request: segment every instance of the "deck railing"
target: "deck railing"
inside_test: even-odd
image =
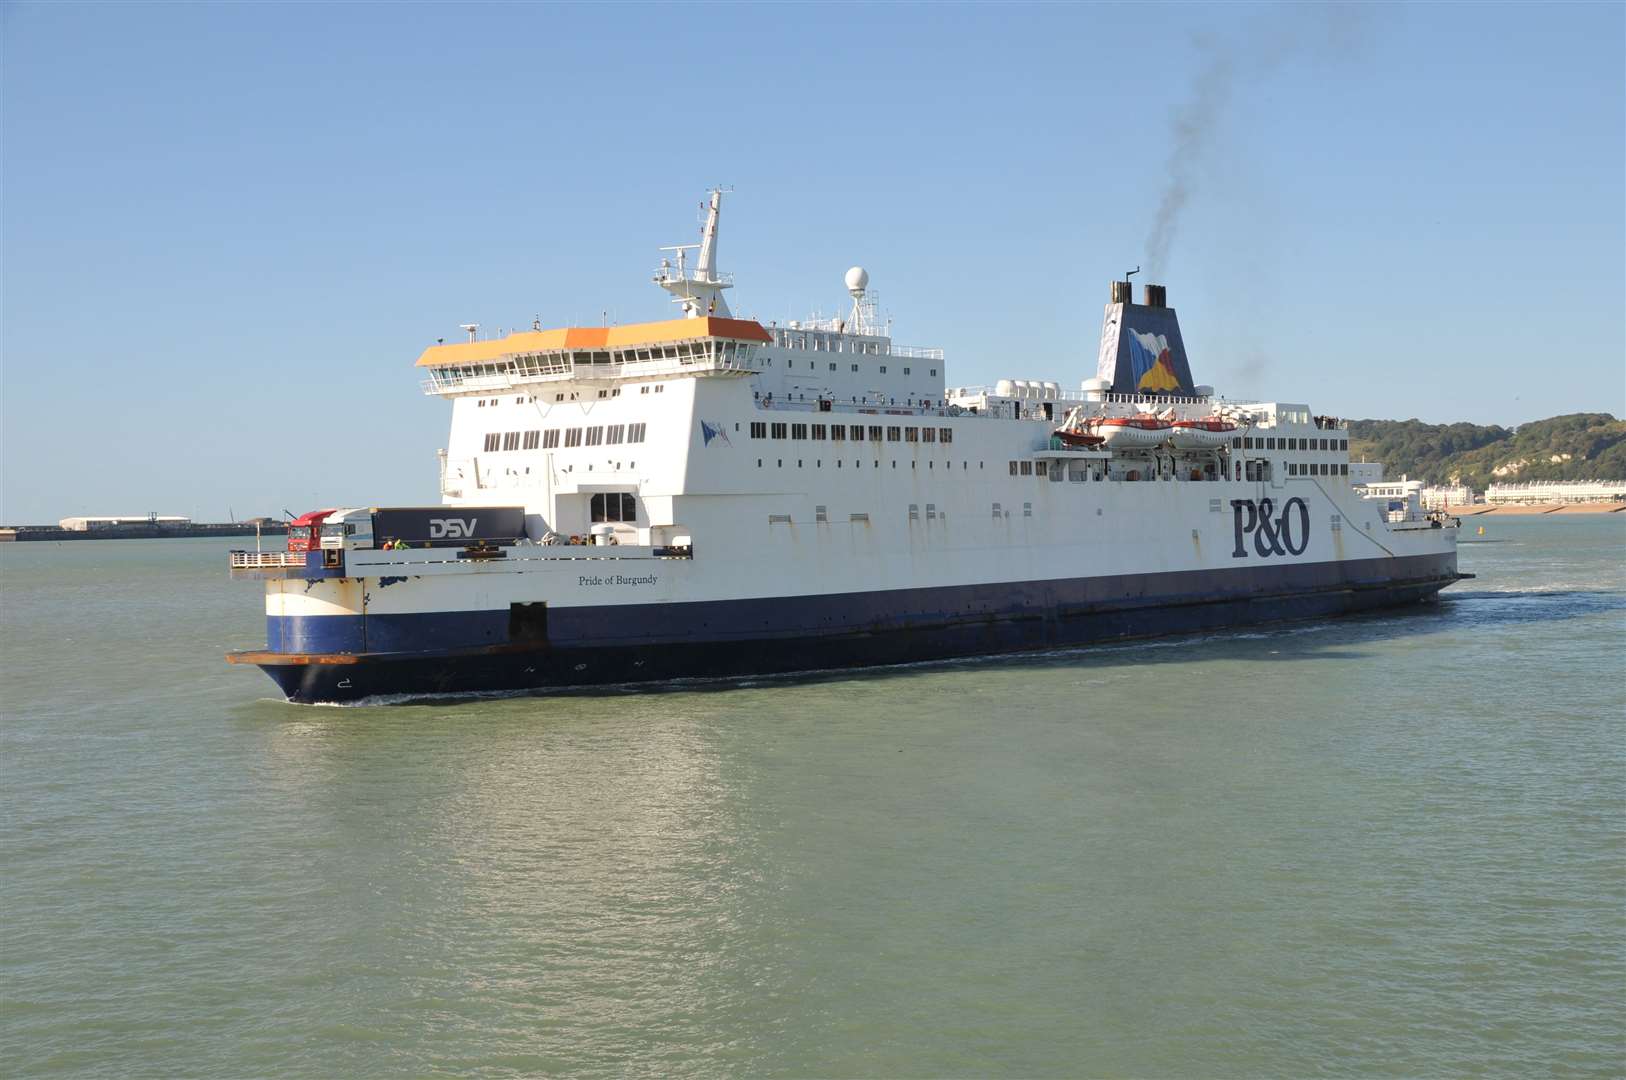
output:
[[[230,551],[230,568],[235,569],[253,569],[299,567],[306,565],[306,553],[300,552],[276,551],[264,552]]]

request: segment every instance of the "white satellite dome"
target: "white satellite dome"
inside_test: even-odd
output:
[[[866,289],[869,281],[869,274],[863,267],[855,266],[846,271],[845,282],[847,289],[851,292],[859,292]]]

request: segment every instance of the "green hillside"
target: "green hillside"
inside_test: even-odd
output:
[[[1403,474],[1430,484],[1462,483],[1480,491],[1492,482],[1626,478],[1626,422],[1604,413],[1578,413],[1527,423],[1514,429],[1469,424],[1429,425],[1415,419],[1400,421],[1368,420],[1350,421],[1350,460],[1383,461],[1386,477],[1397,478]]]

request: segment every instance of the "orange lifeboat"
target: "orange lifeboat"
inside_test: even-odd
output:
[[[1150,414],[1142,414],[1132,417],[1098,417],[1089,421],[1090,431],[1102,437],[1104,443],[1111,449],[1151,448],[1162,444],[1168,439],[1173,426],[1171,422]]]
[[[1100,446],[1106,441],[1104,436],[1085,431],[1065,428],[1058,428],[1052,434],[1068,449],[1090,449]]]
[[[1182,420],[1173,422],[1170,440],[1173,446],[1179,449],[1213,449],[1225,446],[1240,429],[1235,422],[1214,417],[1198,419]]]

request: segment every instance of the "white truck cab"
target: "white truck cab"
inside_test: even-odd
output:
[[[325,550],[342,549],[371,549],[373,545],[372,508],[351,508],[338,510],[328,515],[321,527],[320,547]]]

